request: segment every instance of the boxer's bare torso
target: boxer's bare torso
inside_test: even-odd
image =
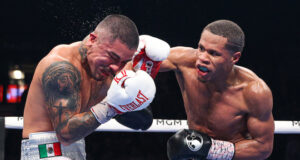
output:
[[[247,69],[239,66],[234,66],[233,70],[233,74],[227,87],[215,90],[217,88],[212,88],[208,83],[199,81],[196,66],[182,65],[178,65],[178,70],[175,72],[178,83],[179,84],[184,102],[189,128],[204,132],[214,138],[235,142],[245,139],[250,138],[247,129],[247,118],[252,109],[248,104],[247,98],[249,98],[248,92],[256,86],[260,86],[267,87],[254,73]],[[191,49],[185,50],[186,57],[189,57],[186,64],[195,64],[196,60],[196,55],[195,50]]]
[[[201,60],[203,55],[199,54],[200,50],[187,47],[173,47],[167,60],[162,63],[160,71],[162,72],[172,70],[174,71],[180,88],[184,103],[185,110],[187,115],[188,125],[190,129],[194,129],[207,134],[214,139],[229,141],[235,144],[235,159],[246,159],[250,157],[255,157],[259,159],[265,155],[270,155],[273,145],[274,121],[272,114],[272,107],[273,105],[272,94],[270,90],[263,80],[250,70],[240,66],[234,65],[231,67],[227,67],[232,65],[231,58],[227,55],[223,53],[214,55],[213,50],[203,54],[212,54],[206,55],[205,60]],[[206,74],[200,71],[199,66],[206,64],[210,72]],[[210,49],[215,48],[214,42],[207,43],[206,47]]]
[[[201,81],[198,78],[198,70],[196,66],[197,56],[196,54],[197,50],[192,48],[184,47],[176,47],[171,50],[169,61],[176,58],[176,69],[174,69],[177,80],[180,87],[188,122],[189,128],[201,131],[216,139],[226,140],[234,143],[246,139],[252,139],[247,126],[249,116],[255,114],[259,115],[270,111],[270,107],[263,108],[253,105],[255,92],[265,92],[270,94],[266,96],[271,96],[271,94],[268,87],[257,75],[248,69],[240,66],[234,65],[229,77],[226,82],[228,84],[220,88],[218,88],[210,83]],[[166,71],[170,69],[168,62],[166,60],[162,65],[160,71]],[[272,119],[267,120],[267,124],[272,124]],[[272,99],[265,103],[271,103]]]
[[[53,62],[66,62],[71,64],[75,67],[74,70],[78,70],[80,74],[80,87],[77,102],[81,104],[80,107],[76,108],[75,112],[69,113],[72,115],[77,113],[81,113],[86,111],[92,106],[100,102],[105,96],[111,82],[111,77],[107,77],[102,81],[97,81],[88,75],[87,71],[83,67],[81,60],[81,56],[79,53],[79,49],[81,46],[81,42],[77,42],[69,45],[60,45],[56,47],[45,57],[41,60],[37,67],[33,78],[30,87],[28,95],[26,102],[24,113],[24,121],[23,138],[28,138],[30,133],[48,131],[52,131],[54,130],[46,105],[45,95],[43,89],[42,78],[45,71],[48,66]],[[59,101],[63,103],[63,100]]]

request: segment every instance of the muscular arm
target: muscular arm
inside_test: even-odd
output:
[[[174,70],[172,71],[176,71],[179,70],[179,66],[182,65],[188,64],[189,65],[194,65],[193,63],[195,54],[193,54],[193,48],[185,47],[173,47],[172,49],[171,47],[170,53],[167,59],[162,62],[159,72],[164,72]]]
[[[245,89],[245,98],[250,110],[249,116],[247,122],[247,127],[252,139],[248,140],[244,140],[239,142],[235,144],[235,158],[233,159],[240,160],[248,160],[257,159],[255,160],[265,159],[270,156],[273,148],[274,128],[274,121],[272,113],[272,109],[273,103],[272,96],[271,92],[267,86],[264,82],[255,82]]]
[[[59,61],[51,64],[44,72],[42,78],[42,85],[45,96],[46,104],[47,109],[54,128],[57,134],[58,139],[64,144],[67,145],[76,141],[86,136],[92,132],[100,125],[90,111],[81,113],[79,113],[81,108],[81,99],[80,90],[81,78],[80,73],[77,68],[70,63],[65,61]]]

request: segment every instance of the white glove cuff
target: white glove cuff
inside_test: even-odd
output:
[[[103,102],[103,101],[99,103],[94,106],[90,109],[93,114],[99,123],[103,124],[110,120],[112,118],[116,115],[117,115],[116,111],[112,108],[105,102]]]
[[[235,150],[234,144],[230,142],[227,141],[215,140],[211,138],[212,142],[212,144],[208,153],[207,158],[207,159],[212,160],[216,160],[220,159],[225,160],[232,160],[234,156]]]

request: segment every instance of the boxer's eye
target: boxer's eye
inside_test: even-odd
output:
[[[120,58],[116,53],[112,52],[108,52],[110,51],[107,52],[109,56],[115,63],[119,62]]]
[[[199,45],[199,50],[202,52],[206,51],[205,50],[205,48],[201,45]]]
[[[213,56],[218,56],[222,55],[218,52],[213,50],[208,51],[209,54]]]

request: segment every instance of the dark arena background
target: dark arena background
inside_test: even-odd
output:
[[[0,133],[0,160],[20,160],[21,129],[8,129],[3,126],[3,117],[14,116],[22,116],[27,90],[32,78],[34,70],[39,60],[44,56],[56,45],[69,43],[82,40],[85,36],[93,30],[97,23],[107,15],[116,13],[126,15],[136,23],[140,34],[148,34],[165,40],[172,46],[185,46],[196,47],[203,27],[214,20],[221,19],[229,19],[240,25],[246,34],[246,45],[238,65],[244,66],[252,70],[268,84],[272,91],[274,100],[273,113],[275,120],[286,120],[300,122],[300,100],[299,96],[300,84],[300,74],[299,70],[300,58],[300,2],[296,0],[233,1],[229,0],[211,1],[189,0],[67,0],[3,0],[0,4],[1,21],[0,30],[0,51],[1,55],[0,62],[0,114],[1,118]],[[145,133],[111,132],[94,132],[86,138],[87,160],[167,160],[166,147],[167,140],[174,133]],[[156,79],[157,90],[156,97],[151,105],[153,112],[154,118],[169,119],[186,119],[184,108],[179,88],[173,72],[159,73]],[[300,134],[275,134],[273,154],[267,159],[274,160],[300,160]],[[9,73],[16,68],[23,71],[25,76],[21,83],[24,88],[20,88],[20,82],[10,78]],[[16,97],[10,92],[14,89],[19,89]]]

